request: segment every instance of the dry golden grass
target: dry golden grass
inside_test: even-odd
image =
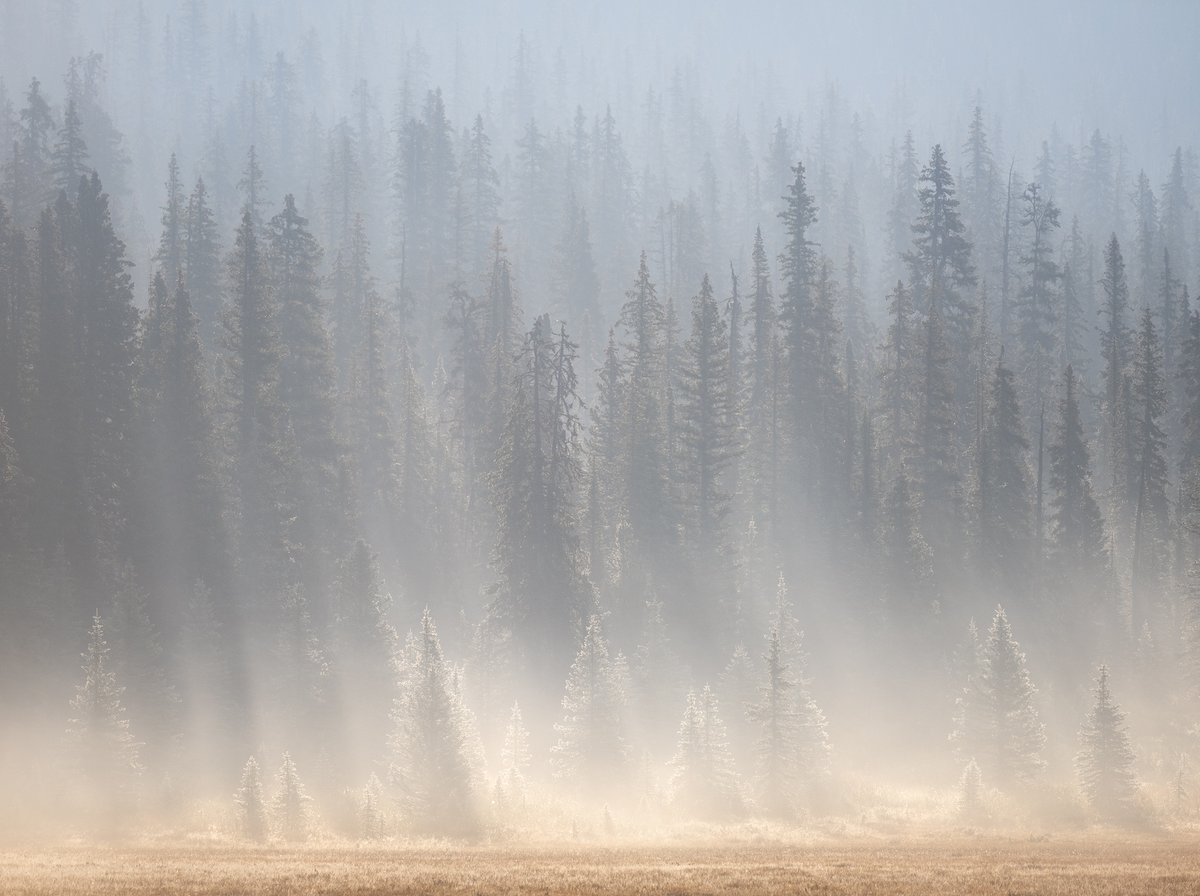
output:
[[[356,848],[352,846],[254,849],[228,846],[61,847],[0,850],[0,892],[8,896],[87,893],[96,896],[177,893],[198,894],[362,894],[685,894],[942,894],[1089,894],[1188,894],[1200,894],[1200,840],[1193,836],[1134,839],[1105,838],[1043,841],[958,838],[889,841],[861,839],[814,844],[596,845]]]

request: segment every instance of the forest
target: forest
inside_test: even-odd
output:
[[[1039,27],[1050,61],[1025,46],[976,65],[965,46],[944,51],[947,79],[913,62],[924,21],[842,22],[829,2],[770,36],[729,9],[691,27],[682,3],[645,11],[531,2],[511,18],[450,3],[0,1],[0,837],[206,832],[242,842],[588,836],[695,825],[930,823],[1045,828],[1184,826],[1200,817],[1200,307],[1200,142],[1197,112],[1196,11],[1185,4],[1115,4],[1088,26],[1050,10]],[[976,11],[1017,45],[1027,32],[1018,18]]]

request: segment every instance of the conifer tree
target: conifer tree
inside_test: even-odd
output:
[[[505,731],[504,741],[501,755],[502,781],[509,799],[522,800],[527,787],[527,778],[531,763],[531,756],[529,744],[529,733],[524,724],[519,703],[514,702]]]
[[[163,207],[161,220],[162,230],[158,251],[155,257],[165,280],[169,285],[178,282],[185,265],[185,221],[187,213],[186,202],[180,177],[179,167],[176,155],[172,153],[168,166],[168,175],[166,183],[166,203]]]
[[[88,808],[102,818],[115,820],[136,798],[135,788],[142,769],[139,743],[134,739],[122,700],[123,688],[119,686],[113,668],[101,618],[98,613],[92,621],[82,667],[83,677],[72,700],[68,732],[73,769],[89,803]]]
[[[987,454],[986,475],[981,477],[980,512],[982,542],[995,564],[996,569],[1002,576],[1022,576],[1026,574],[1030,551],[1030,499],[1026,456],[1029,446],[1024,436],[1013,373],[1005,364],[1002,354],[993,374],[984,447]]]
[[[929,162],[921,171],[918,190],[920,209],[912,227],[913,247],[906,255],[916,307],[923,312],[936,310],[944,322],[947,340],[956,357],[965,357],[969,350],[975,310],[965,290],[976,283],[974,267],[971,260],[971,245],[966,238],[964,225],[959,214],[954,181],[940,144],[933,147]]]
[[[51,166],[55,188],[66,193],[69,199],[75,198],[82,178],[88,175],[88,153],[82,130],[82,124],[75,100],[68,99],[62,126],[51,156]]]
[[[360,831],[363,838],[369,840],[377,840],[384,836],[386,825],[383,806],[383,787],[382,783],[376,774],[372,773],[369,777],[363,791],[360,807]]]
[[[555,726],[557,741],[551,752],[551,762],[555,776],[576,791],[592,796],[605,796],[611,800],[621,788],[628,763],[628,749],[624,732],[624,712],[626,697],[621,674],[617,664],[610,655],[599,617],[592,615],[567,679],[560,720]]]
[[[1166,434],[1162,428],[1166,405],[1166,387],[1163,379],[1161,346],[1150,308],[1146,307],[1143,312],[1135,344],[1131,398],[1135,417],[1130,423],[1128,485],[1128,504],[1133,509],[1134,525],[1132,548],[1134,601],[1132,609],[1134,630],[1140,630],[1146,608],[1144,589],[1153,586],[1162,569],[1168,529]]]
[[[1128,305],[1128,289],[1123,258],[1115,232],[1108,243],[1104,254],[1104,274],[1101,280],[1104,296],[1100,311],[1104,321],[1100,336],[1102,363],[1101,377],[1104,387],[1103,406],[1105,459],[1109,472],[1110,485],[1115,493],[1124,487],[1122,465],[1123,453],[1120,448],[1121,410],[1121,388],[1131,356],[1130,336],[1125,316]]]
[[[247,759],[242,772],[239,787],[234,798],[237,809],[239,831],[244,838],[257,842],[264,842],[268,837],[269,829],[265,799],[259,766],[255,758],[252,756]]]
[[[717,699],[711,688],[706,685],[700,695],[691,690],[687,696],[685,711],[679,727],[677,747],[672,760],[674,803],[685,812],[696,817],[717,820],[725,819],[740,812],[741,804],[737,775],[727,741],[725,726],[720,717]]]
[[[420,633],[411,643],[400,695],[394,708],[393,761],[392,774],[397,790],[404,823],[416,834],[461,836],[473,833],[478,827],[474,773],[470,763],[468,716],[453,683],[430,612],[426,609],[422,617]]]
[[[1028,400],[1042,404],[1049,390],[1055,338],[1055,324],[1060,310],[1056,292],[1062,275],[1055,260],[1052,241],[1059,224],[1060,211],[1053,201],[1043,196],[1040,184],[1030,184],[1024,192],[1021,222],[1028,232],[1027,251],[1020,257],[1027,270],[1027,279],[1019,295],[1017,307],[1018,331],[1022,353],[1024,393]]]
[[[274,825],[285,841],[300,842],[307,839],[311,823],[310,812],[310,800],[300,780],[296,766],[289,753],[285,751],[282,758],[280,768],[276,776],[276,794],[272,802],[272,810],[274,817]]]
[[[1025,658],[1014,638],[1004,610],[998,606],[986,639],[982,646],[978,672],[967,680],[958,704],[958,720],[952,739],[960,754],[977,760],[984,775],[1002,788],[1020,787],[1030,783],[1043,766],[1040,754],[1045,743],[1044,729],[1033,702],[1035,691],[1025,666]]]
[[[1135,755],[1131,746],[1125,722],[1125,715],[1113,698],[1109,685],[1108,666],[1100,665],[1096,681],[1093,704],[1086,717],[1080,732],[1081,750],[1076,760],[1081,786],[1088,801],[1096,811],[1106,818],[1119,818],[1128,814],[1131,810],[1137,787],[1134,769]]]
[[[1077,377],[1069,364],[1064,375],[1063,390],[1059,405],[1059,422],[1057,432],[1050,445],[1051,527],[1053,550],[1066,581],[1074,581],[1081,575],[1093,574],[1107,565],[1108,557],[1103,518],[1095,499],[1091,482],[1090,458],[1080,415]]]
[[[209,202],[207,189],[203,179],[198,179],[187,201],[183,226],[183,248],[182,265],[186,285],[197,315],[202,345],[211,350],[218,345],[222,284],[221,255],[216,220]]]

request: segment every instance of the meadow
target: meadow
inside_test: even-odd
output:
[[[1130,837],[1116,834],[1055,838],[979,836],[957,832],[913,838],[814,839],[808,842],[609,842],[467,846],[432,843],[362,847],[344,844],[257,848],[220,844],[145,843],[134,846],[59,845],[0,848],[0,891],[7,896],[50,896],[85,893],[95,896],[177,893],[211,896],[286,894],[546,894],[858,894],[1009,896],[1013,894],[1193,895],[1200,891],[1200,835],[1193,833]]]

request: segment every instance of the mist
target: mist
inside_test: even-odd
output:
[[[0,840],[177,836],[246,843],[434,838],[497,843],[799,831],[1186,829],[1200,812],[1200,313],[1192,297],[1200,287],[1200,6],[1190,2],[807,4],[459,3],[0,0]]]

